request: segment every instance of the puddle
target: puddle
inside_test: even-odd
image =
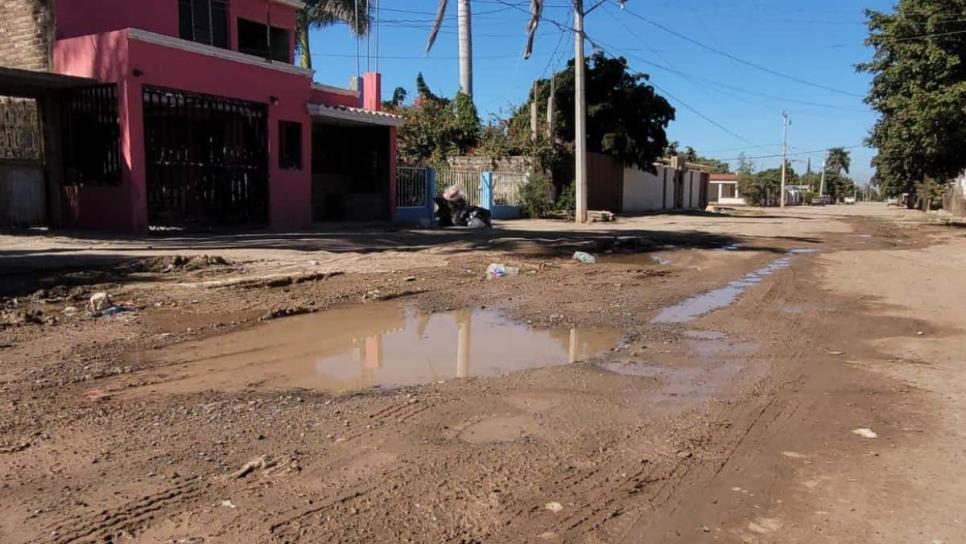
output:
[[[391,388],[475,376],[493,376],[524,369],[567,364],[610,350],[621,336],[614,330],[582,329],[537,329],[486,310],[462,310],[446,313],[425,314],[399,304],[376,304],[335,309],[325,312],[277,320],[248,329],[137,355],[155,360],[162,366],[148,374],[138,373],[151,384],[138,389],[156,392],[183,393],[219,390],[269,389],[275,390],[296,388],[337,393],[379,387]]]
[[[791,249],[783,256],[737,280],[731,282],[724,287],[699,294],[687,299],[680,303],[663,309],[652,319],[650,323],[686,323],[717,310],[723,309],[733,303],[749,288],[760,283],[763,279],[781,270],[788,268],[791,264],[793,256],[808,253],[814,253],[815,249]]]

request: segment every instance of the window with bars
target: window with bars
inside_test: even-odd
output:
[[[180,38],[221,48],[228,48],[228,0],[179,0],[179,24]]]
[[[302,123],[286,121],[279,121],[279,168],[287,170],[302,170]]]

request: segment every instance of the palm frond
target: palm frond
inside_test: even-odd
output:
[[[532,53],[535,36],[541,18],[544,1],[542,0],[531,0],[530,7],[531,18],[527,26],[527,38],[523,56],[524,59],[529,59]]]
[[[448,0],[440,0],[437,11],[426,48],[427,53],[430,51],[436,39],[444,18]]]

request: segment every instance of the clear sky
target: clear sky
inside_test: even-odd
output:
[[[804,171],[808,157],[817,171],[826,147],[853,147],[853,176],[864,184],[873,173],[869,163],[874,151],[861,145],[877,116],[861,101],[869,85],[869,75],[856,73],[853,65],[869,59],[872,51],[865,46],[864,8],[889,10],[892,0],[627,0],[624,12],[618,8],[616,0],[609,0],[586,18],[587,37],[610,54],[626,57],[632,70],[649,74],[654,85],[677,108],[677,119],[669,126],[669,139],[694,147],[703,155],[728,160],[742,152],[751,157],[775,155],[781,152],[782,110],[790,114],[789,145],[798,172]],[[528,5],[527,0],[472,0],[474,41],[474,99],[484,120],[525,101],[532,81],[562,67],[573,55],[573,37],[567,30],[546,21],[542,22],[531,60],[521,60]],[[417,73],[422,72],[433,91],[451,97],[458,88],[456,0],[451,0],[444,26],[430,55],[423,52],[437,0],[381,0],[377,67],[384,74],[383,93],[387,99],[398,85],[413,93]],[[344,25],[313,30],[311,48],[317,81],[342,86],[357,72],[356,42]],[[573,24],[568,0],[548,0],[544,16],[567,26]],[[376,34],[361,43],[361,70],[376,69]],[[780,165],[778,158],[755,159],[759,169]]]

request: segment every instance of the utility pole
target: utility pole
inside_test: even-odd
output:
[[[460,77],[460,85],[462,92],[472,97],[473,95],[473,73],[472,44],[471,15],[470,0],[459,0],[457,16],[458,18],[459,59]]]
[[[551,78],[550,89],[547,106],[547,137],[551,144],[553,143],[554,129],[554,105],[555,83],[555,74],[551,74]]]
[[[826,161],[823,160],[822,166],[822,170],[820,187],[819,196],[823,196],[825,192],[826,167]]]
[[[538,96],[538,85],[535,80],[532,87],[531,103],[530,106],[530,119],[531,141],[536,141],[538,137],[538,116],[539,110],[537,102]]]
[[[783,147],[781,177],[781,184],[780,205],[783,209],[786,205],[786,189],[787,167],[787,137],[788,127],[790,123],[788,113],[783,111]]]
[[[575,9],[574,17],[575,47],[575,156],[576,160],[575,177],[576,210],[575,217],[576,223],[585,223],[587,219],[587,149],[586,116],[585,60],[584,45],[584,11],[583,0],[573,0]]]

